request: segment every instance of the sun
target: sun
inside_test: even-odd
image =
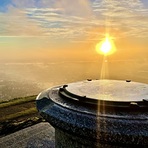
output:
[[[106,35],[106,38],[102,41],[96,45],[96,51],[100,54],[109,55],[115,52],[115,46],[113,42],[114,41],[110,39],[112,38],[108,35]]]
[[[108,38],[106,36],[106,40],[102,43],[101,49],[100,47],[101,52],[103,52],[105,54],[109,53],[111,49],[111,44]]]

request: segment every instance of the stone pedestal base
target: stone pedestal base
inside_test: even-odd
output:
[[[91,141],[88,139],[83,139],[77,136],[71,135],[62,131],[58,129],[55,129],[55,147],[58,148],[124,148],[120,146],[115,146],[106,144],[93,141]]]

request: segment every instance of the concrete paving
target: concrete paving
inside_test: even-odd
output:
[[[54,129],[50,124],[46,122],[42,122],[42,123],[37,124],[33,126],[23,129],[17,132],[11,134],[4,137],[0,138],[0,148],[54,148],[55,146],[55,137],[54,133],[55,133]]]

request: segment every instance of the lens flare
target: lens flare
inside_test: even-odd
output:
[[[106,38],[102,41],[96,45],[96,51],[100,54],[109,55],[115,52],[116,49],[113,41],[109,36],[110,35],[106,35]]]

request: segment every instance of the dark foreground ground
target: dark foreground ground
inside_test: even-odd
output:
[[[10,134],[2,137],[0,139],[0,148],[54,148],[55,146],[55,135],[54,128],[50,126],[50,124],[46,122],[43,122],[30,126],[26,128]]]
[[[1,102],[0,105],[0,137],[2,137],[17,131],[22,129],[36,124],[42,122],[44,122],[44,120],[38,113],[38,112],[36,108],[35,100],[36,96],[29,96],[31,97],[20,98],[14,99],[8,102]]]

